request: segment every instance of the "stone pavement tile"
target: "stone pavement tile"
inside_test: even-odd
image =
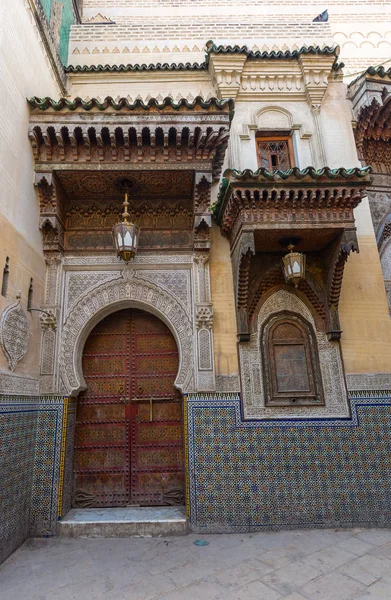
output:
[[[355,536],[350,537],[342,540],[337,543],[336,546],[354,554],[358,556],[362,556],[376,547],[368,542],[360,539]]]
[[[117,568],[112,568],[102,571],[101,575],[105,577],[109,585],[110,590],[117,590],[129,585],[135,585],[135,584],[146,580],[154,575],[147,567],[145,564],[139,563],[137,564],[130,562]]]
[[[265,576],[261,577],[261,580],[268,585],[281,593],[286,595],[297,590],[306,583],[320,576],[321,572],[313,567],[301,561],[295,561]]]
[[[222,570],[213,571],[213,579],[222,585],[228,587],[240,587],[259,579],[264,575],[271,572],[273,568],[255,559],[251,559],[246,561]],[[238,557],[238,562],[242,558]]]
[[[276,591],[260,581],[255,581],[237,590],[224,591],[222,595],[218,596],[218,600],[281,600],[282,596]],[[189,600],[193,600],[193,596],[183,596],[181,600],[188,598]]]
[[[210,545],[216,546],[221,546],[225,548],[231,546],[236,546],[246,541],[254,540],[257,534],[248,534],[244,533],[238,534],[233,533],[228,535],[220,534],[191,534],[188,536],[182,536],[186,539],[192,544],[197,539],[204,539],[208,541]]]
[[[296,541],[296,546],[307,554],[311,554],[333,545],[340,541],[347,539],[352,536],[351,535],[348,530],[305,530],[306,535]]]
[[[221,595],[223,591],[220,585],[214,582],[204,581],[204,582],[186,587],[180,589],[168,594],[158,596],[158,600],[218,600],[226,597]],[[274,600],[271,597],[270,600]]]
[[[0,599],[1,597],[1,591],[3,591],[10,587],[14,587],[16,582],[21,583],[28,582],[32,577],[33,570],[30,562],[26,564],[18,566],[20,565],[16,562],[12,562],[7,560],[1,565],[0,570]]]
[[[391,596],[391,582],[386,580],[382,578],[375,583],[367,587],[366,590],[362,594],[355,597],[354,600],[390,600]]]
[[[147,564],[150,571],[155,574],[161,573],[169,570],[174,567],[179,568],[193,561],[194,563],[194,555],[188,550],[174,550],[174,551],[163,553],[157,556],[155,556],[151,561],[146,553],[145,564]]]
[[[323,574],[335,569],[346,563],[355,559],[357,557],[352,553],[346,551],[334,545],[309,555],[302,560],[318,570]]]
[[[310,600],[355,600],[359,593],[363,591],[365,587],[357,581],[354,580],[337,571],[333,571],[314,580],[303,586],[299,591],[303,595]]]
[[[305,556],[306,556],[306,552],[302,548],[298,546],[293,543],[279,547],[273,548],[263,553],[259,556],[263,563],[270,565],[275,569],[280,568],[287,564],[296,560],[299,560]]]
[[[207,562],[205,561],[193,561],[185,565],[168,570],[164,574],[172,580],[179,589],[193,584],[210,577],[217,567],[214,561]]]
[[[369,585],[373,583],[382,576],[391,574],[391,561],[385,557],[375,556],[368,554],[364,555],[364,556],[357,558],[346,565],[341,566],[339,570],[360,582],[366,585]]]
[[[309,600],[300,594],[297,592],[295,592],[283,597],[283,600]]]
[[[366,541],[376,546],[380,546],[385,544],[391,541],[391,529],[369,529],[361,531],[358,535],[354,536],[358,538],[358,539]]]
[[[156,600],[167,594],[176,590],[175,584],[167,576],[160,574],[158,575],[152,575],[145,577],[145,579],[134,584],[129,584],[119,589],[113,590],[87,598],[85,600]]]
[[[368,553],[375,556],[381,556],[387,558],[391,560],[391,542],[378,546],[372,546],[372,549],[368,550]]]
[[[289,531],[267,532],[260,532],[254,535],[253,543],[258,547],[265,549],[265,551],[275,548],[279,548],[288,545],[297,545],[303,538],[307,538],[307,531],[303,530],[297,531]]]
[[[34,575],[28,585],[27,592],[25,595],[27,599],[30,595],[37,595],[41,594],[45,595],[60,588],[74,583],[71,579],[66,569],[62,569],[60,565],[56,568],[49,569],[45,570],[42,566],[38,571],[34,571]]]
[[[106,577],[102,576],[86,579],[82,582],[81,582],[65,586],[55,590],[51,591],[44,595],[44,600],[90,600],[99,594],[103,596],[107,594],[111,590],[110,585]]]

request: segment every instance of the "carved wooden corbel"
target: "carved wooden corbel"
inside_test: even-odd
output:
[[[232,256],[233,273],[235,285],[235,293],[237,321],[238,338],[240,342],[250,341],[249,322],[248,297],[248,283],[251,258],[255,253],[254,236],[252,232],[247,232],[242,234]]]
[[[210,211],[211,199],[212,173],[207,172],[203,173],[202,172],[195,175],[194,196],[194,221],[193,225],[194,233],[194,248],[197,250],[210,250],[210,229],[212,224]]]
[[[340,328],[340,324],[338,310],[339,301],[341,290],[345,264],[350,253],[353,252],[359,252],[357,237],[355,229],[345,229],[334,247],[330,262],[331,266],[328,275],[327,289],[328,305],[328,312],[326,321],[327,333],[329,340],[340,340],[342,332]]]
[[[64,248],[64,228],[63,201],[61,193],[52,173],[37,173],[35,177],[35,185],[38,191],[39,202],[40,206],[40,218],[39,227],[43,236],[43,248],[45,253],[50,252],[57,251],[62,253]]]

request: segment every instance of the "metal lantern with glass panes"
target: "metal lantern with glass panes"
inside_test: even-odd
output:
[[[288,246],[289,253],[284,256],[282,260],[283,262],[283,270],[286,283],[291,283],[297,288],[300,281],[305,278],[305,267],[306,259],[305,255],[299,252],[293,252],[294,246],[291,242]]]
[[[112,231],[114,243],[118,255],[126,264],[134,257],[137,251],[140,229],[133,223],[129,221],[129,216],[128,209],[129,205],[128,198],[128,192],[125,192],[124,211],[122,215],[122,221],[113,227]]]

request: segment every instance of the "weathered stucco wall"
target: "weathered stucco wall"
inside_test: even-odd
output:
[[[2,278],[6,257],[9,257],[9,285],[6,297],[0,296],[0,312],[15,300],[17,292],[21,291],[21,305],[26,308],[30,280],[33,279],[33,306],[40,306],[42,301],[45,267],[42,251],[41,234],[38,227],[39,217],[38,202],[33,184],[34,179],[33,158],[27,134],[28,130],[29,112],[26,98],[36,94],[58,96],[59,90],[51,74],[50,65],[47,59],[31,13],[23,0],[16,0],[10,3],[2,3],[0,10],[0,60],[2,67],[0,74],[1,101],[0,122],[1,137],[0,146],[0,179],[1,183],[0,206],[0,276]],[[29,351],[25,357],[18,365],[15,372],[37,376],[39,369],[40,331],[38,313],[31,313],[28,317],[30,330]],[[0,370],[8,375],[8,366],[4,355],[0,351]]]

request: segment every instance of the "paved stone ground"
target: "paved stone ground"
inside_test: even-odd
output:
[[[167,538],[90,539],[30,539],[0,567],[0,600],[252,600],[338,600],[391,599],[391,529],[354,529],[350,530],[317,530],[224,535],[195,535]],[[197,538],[209,541],[209,546],[201,547],[192,544]]]

